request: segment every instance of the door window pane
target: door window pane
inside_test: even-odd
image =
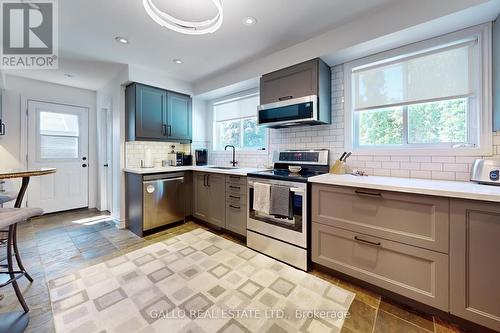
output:
[[[41,111],[39,114],[39,159],[73,159],[79,157],[79,115]]]
[[[79,118],[77,115],[69,114],[64,114],[51,112],[42,111],[40,114],[40,135],[52,135],[75,136],[79,136]]]
[[[384,145],[403,144],[403,110],[399,107],[394,108],[388,108],[358,112],[358,122],[359,144],[360,146],[371,145]]]
[[[467,137],[468,118],[467,111],[467,98],[412,105],[408,105],[408,139],[409,143],[467,143]]]
[[[61,159],[78,158],[79,154],[78,149],[78,137],[62,136],[52,136],[42,135],[40,145],[40,159]]]

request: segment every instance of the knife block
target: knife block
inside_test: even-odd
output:
[[[335,174],[345,174],[346,172],[346,164],[344,161],[336,160],[333,166],[331,167],[330,172],[330,173]]]

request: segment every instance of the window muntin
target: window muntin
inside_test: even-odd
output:
[[[255,94],[238,98],[229,99],[225,101],[218,102],[214,104],[214,150],[223,150],[226,145],[234,145],[237,149],[248,150],[253,150],[265,148],[267,140],[267,134],[265,128],[257,126],[257,107],[259,104],[259,95]]]

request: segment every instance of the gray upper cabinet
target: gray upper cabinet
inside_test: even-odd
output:
[[[497,204],[477,201],[451,200],[450,247],[450,309],[452,314],[467,319],[500,332],[500,289],[498,285],[500,276],[500,208]]]
[[[126,87],[126,114],[127,118],[126,133],[126,137],[127,141],[138,141],[142,140],[151,141],[161,141],[190,142],[192,137],[192,116],[191,99],[189,96],[171,92],[158,88],[136,83],[134,83]]]
[[[191,140],[192,136],[192,125],[191,98],[185,95],[168,92],[168,116],[167,120],[168,136],[176,140]]]
[[[315,59],[279,70],[262,76],[260,82],[260,98],[261,104],[265,104],[296,98],[313,95],[317,95],[319,90],[318,79],[319,65],[320,59]]]

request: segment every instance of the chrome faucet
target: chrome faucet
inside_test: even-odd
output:
[[[232,161],[229,162],[233,165],[234,168],[237,163],[238,163],[235,159],[235,146],[233,145],[226,145],[224,149],[225,150],[227,150],[228,147],[231,147],[233,151],[232,156]]]

